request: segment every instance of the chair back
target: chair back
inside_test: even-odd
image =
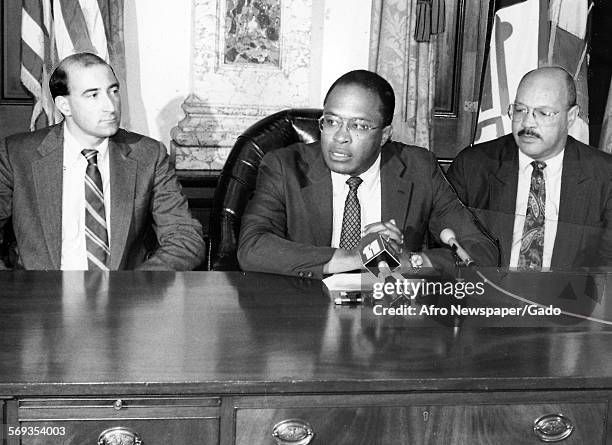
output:
[[[267,152],[285,147],[297,142],[309,143],[320,139],[318,120],[322,113],[322,109],[289,109],[272,114],[255,123],[238,137],[228,156],[220,175],[213,199],[209,223],[209,245],[207,259],[207,270],[240,270],[237,258],[237,243],[240,230],[241,219],[247,204],[255,189],[258,168],[263,157]]]

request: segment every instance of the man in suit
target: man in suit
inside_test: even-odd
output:
[[[238,249],[238,258],[242,269],[318,278],[325,274],[361,269],[359,245],[362,236],[372,233],[380,233],[402,250],[404,263],[415,259],[408,252],[421,252],[428,232],[437,240],[442,229],[448,227],[454,229],[465,248],[483,264],[494,264],[496,260],[495,248],[474,225],[471,214],[463,207],[445,180],[433,154],[424,149],[391,141],[394,95],[393,89],[385,79],[370,71],[356,70],[341,76],[330,88],[324,101],[324,113],[320,120],[321,141],[310,144],[299,143],[266,154],[260,165],[256,190],[243,216]],[[423,266],[448,269],[454,266],[449,249],[431,249],[419,256]]]
[[[203,259],[204,247],[201,225],[192,218],[164,146],[160,142],[119,128],[121,112],[118,82],[110,66],[98,56],[88,53],[79,53],[65,58],[52,74],[49,84],[56,106],[65,118],[63,123],[33,132],[11,136],[0,144],[0,229],[11,217],[18,251],[18,267],[28,269],[93,270],[139,269],[192,270]]]
[[[500,241],[504,266],[525,270],[569,269],[581,267],[606,266],[612,264],[612,156],[585,145],[568,136],[568,129],[577,118],[576,91],[572,76],[560,67],[538,68],[526,74],[520,82],[514,103],[510,105],[508,113],[512,121],[512,133],[492,141],[467,148],[458,155],[449,170],[449,177],[462,201],[477,212],[481,220]]]

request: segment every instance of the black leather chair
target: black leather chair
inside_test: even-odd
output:
[[[322,113],[322,109],[289,109],[275,113],[255,123],[239,136],[230,153],[222,170],[214,196],[209,223],[209,246],[207,258],[207,270],[240,270],[237,258],[237,244],[242,216],[246,206],[255,188],[258,169],[264,154],[270,151],[282,148],[297,142],[309,143],[320,139],[318,120]]]

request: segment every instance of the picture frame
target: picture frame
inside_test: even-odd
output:
[[[283,0],[219,0],[218,57],[217,66],[219,71],[247,68],[251,69],[281,71],[284,65],[283,24],[284,20],[283,7]]]

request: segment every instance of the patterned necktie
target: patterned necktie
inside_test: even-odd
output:
[[[541,270],[543,262],[544,232],[546,194],[545,187],[545,183],[543,170],[547,165],[543,162],[534,160],[531,164],[533,167],[527,208],[518,264],[519,269],[536,270]]]
[[[88,163],[86,170],[85,181],[85,201],[86,205],[85,214],[85,225],[86,245],[88,265],[88,270],[108,270],[108,261],[110,256],[110,252],[105,212],[102,179],[97,163],[98,150],[84,149],[81,153],[86,159]]]
[[[361,214],[360,205],[357,194],[357,190],[362,181],[361,177],[350,177],[346,182],[350,188],[346,198],[345,203],[342,225],[339,247],[348,250],[355,248],[358,244],[361,238]]]

